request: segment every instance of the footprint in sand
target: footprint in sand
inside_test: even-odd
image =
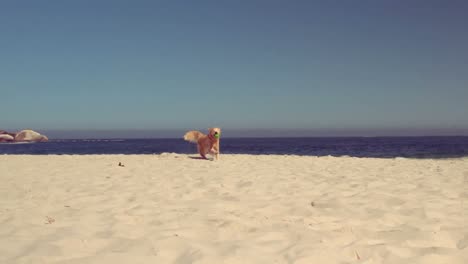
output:
[[[241,188],[248,187],[252,186],[253,183],[249,181],[245,181],[247,182],[239,182],[236,186],[237,188]]]
[[[175,262],[176,263],[191,263],[196,262],[196,261],[201,259],[203,255],[201,251],[196,249],[191,249],[193,250],[188,249],[178,256]]]
[[[458,241],[457,246],[458,249],[461,250],[467,247],[468,245],[468,235],[465,235],[464,238]]]

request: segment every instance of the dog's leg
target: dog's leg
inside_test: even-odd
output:
[[[214,147],[215,151],[215,154],[216,160],[219,160],[219,156],[220,150],[219,149],[219,145],[218,145]]]
[[[219,158],[219,148],[215,146],[213,146],[210,151],[210,153],[214,155],[216,160],[220,159]]]
[[[204,148],[202,147],[199,145],[198,144],[198,148],[199,154],[200,154],[202,158],[207,159],[205,155],[205,154],[202,149]]]

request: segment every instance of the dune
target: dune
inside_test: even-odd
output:
[[[0,263],[452,263],[468,263],[468,159],[376,159],[372,158],[254,155],[222,155],[221,160],[216,162],[194,159],[189,155],[164,154],[160,155],[96,155],[68,156],[0,155]]]

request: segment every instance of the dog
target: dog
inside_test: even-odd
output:
[[[221,128],[210,128],[207,136],[201,132],[197,131],[188,131],[184,136],[184,140],[194,143],[197,143],[198,147],[198,151],[202,158],[207,159],[206,156],[208,154],[214,154],[217,161],[219,159],[220,149],[220,142],[219,138],[221,134]]]

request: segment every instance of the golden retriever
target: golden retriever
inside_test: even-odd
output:
[[[194,143],[197,143],[198,147],[198,151],[201,156],[205,159],[207,154],[214,154],[217,160],[219,159],[220,149],[220,142],[219,138],[221,134],[221,128],[210,128],[207,136],[201,132],[197,131],[188,131],[184,136],[184,140]]]

